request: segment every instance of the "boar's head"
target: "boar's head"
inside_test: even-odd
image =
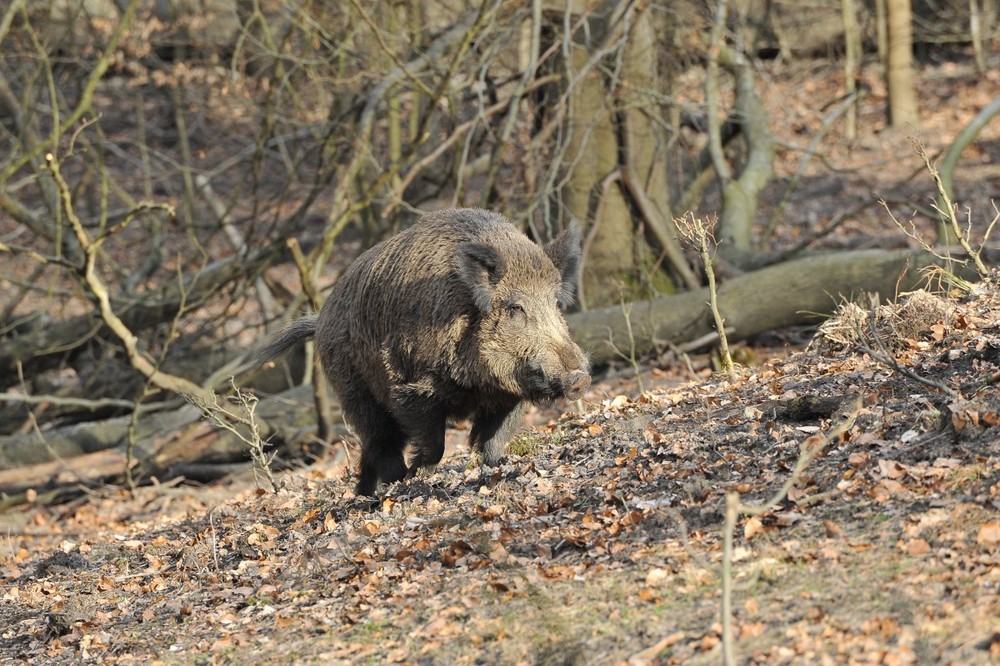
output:
[[[476,315],[475,347],[468,352],[478,360],[481,369],[497,388],[535,402],[546,402],[562,397],[578,399],[590,384],[589,363],[582,351],[572,340],[560,309],[572,302],[580,259],[580,233],[575,222],[542,249],[524,237],[503,238],[496,242],[467,242],[460,245],[454,258],[454,269],[467,289]]]

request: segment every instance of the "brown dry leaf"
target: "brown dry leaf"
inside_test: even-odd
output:
[[[881,459],[878,462],[879,470],[880,474],[885,477],[891,479],[899,479],[906,475],[906,471],[901,464],[896,461]]]
[[[714,633],[703,635],[701,639],[698,643],[697,649],[706,652],[714,648],[719,644],[721,639],[719,635]]]
[[[956,432],[961,433],[968,425],[978,426],[980,422],[980,411],[981,405],[967,400],[956,400],[948,404],[948,408],[951,413],[951,420]]]
[[[503,515],[506,510],[505,506],[501,504],[495,504],[478,510],[479,519],[491,519]]]
[[[885,502],[905,492],[906,488],[900,482],[890,479],[884,479],[871,489],[871,493],[875,500],[879,502]]]
[[[510,561],[510,555],[504,546],[500,541],[496,541],[491,545],[488,555],[490,561],[499,564],[504,564]]]
[[[787,527],[794,524],[803,518],[803,514],[795,512],[790,511],[784,512],[775,513],[776,524],[782,527]]]
[[[232,646],[233,642],[233,637],[226,635],[218,639],[212,644],[211,649],[213,652],[222,650],[227,649]]]
[[[625,514],[620,520],[620,525],[627,526],[635,525],[641,522],[645,517],[642,511],[636,509],[632,509]]]
[[[667,648],[679,642],[685,638],[684,632],[674,632],[653,645],[629,657],[627,662],[628,666],[648,666],[652,664],[660,663],[657,658],[660,653]]]
[[[869,454],[866,452],[857,452],[850,454],[848,460],[848,464],[854,467],[861,467],[868,463],[869,458]]]
[[[1000,541],[1000,520],[993,520],[982,524],[978,530],[976,539],[978,544],[989,547],[996,546]]]
[[[334,530],[338,527],[338,523],[329,512],[325,516],[323,522],[323,528],[325,532],[330,532]]]
[[[816,490],[814,486],[810,486],[808,487],[794,487],[790,488],[787,494],[788,499],[796,503]]]
[[[760,533],[764,530],[764,526],[762,522],[759,518],[753,516],[748,518],[744,525],[744,538],[748,540],[752,539],[756,535]]]
[[[669,579],[669,572],[661,568],[655,567],[647,573],[645,581],[648,586],[654,586],[661,585]]]
[[[555,566],[546,567],[540,566],[538,567],[539,571],[543,577],[552,580],[571,580],[575,575],[574,569],[568,566],[554,565]]]
[[[931,551],[930,544],[925,540],[921,538],[915,538],[906,543],[904,549],[907,554],[911,556],[918,556],[923,555]]]
[[[610,408],[615,409],[625,406],[629,403],[629,398],[625,395],[621,394],[616,396],[612,399],[608,405]]]
[[[739,625],[738,632],[738,637],[741,639],[745,639],[755,637],[761,635],[765,629],[765,623],[757,621],[757,622],[746,623]]]
[[[147,553],[145,557],[149,565],[150,571],[158,571],[163,569],[165,565],[163,561],[159,556]]]

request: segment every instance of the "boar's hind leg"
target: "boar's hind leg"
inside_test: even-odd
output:
[[[499,462],[506,449],[506,444],[522,424],[526,408],[526,403],[520,402],[497,409],[480,411],[475,415],[473,424],[470,434],[470,446],[481,454],[483,463],[489,466],[494,466]]]
[[[379,480],[389,483],[404,479],[406,469],[403,453],[406,438],[400,426],[390,413],[379,405],[369,391],[352,385],[348,391],[338,387],[338,392],[345,417],[355,434],[361,441],[361,450],[359,476],[356,489],[358,495],[373,496]]]
[[[360,495],[372,496],[379,481],[390,483],[402,480],[407,472],[403,455],[403,448],[405,444],[405,435],[396,423],[386,413],[386,420],[380,423],[375,432],[367,438],[362,437],[362,448],[358,484],[355,492]]]

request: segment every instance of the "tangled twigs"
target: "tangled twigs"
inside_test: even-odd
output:
[[[61,172],[59,161],[53,153],[46,153],[45,158],[46,166],[56,185],[62,210],[84,254],[84,264],[78,268],[86,288],[97,301],[102,321],[116,336],[125,350],[130,365],[146,379],[148,383],[158,389],[178,394],[197,407],[212,423],[237,435],[247,446],[256,467],[264,468],[273,488],[274,482],[269,469],[270,458],[264,454],[262,440],[254,417],[255,397],[236,391],[235,409],[226,405],[214,391],[184,378],[163,371],[153,359],[139,348],[137,337],[113,310],[108,288],[99,275],[97,269],[101,246],[110,237],[127,226],[137,213],[156,205],[143,204],[124,217],[122,221],[97,238],[92,238],[75,212],[71,190]]]

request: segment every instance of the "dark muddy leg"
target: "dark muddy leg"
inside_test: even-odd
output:
[[[415,446],[415,452],[407,472],[407,477],[412,477],[420,467],[437,465],[443,457],[445,446],[446,416],[442,409],[425,406],[423,410],[409,410],[396,414],[409,439]]]
[[[484,464],[490,466],[494,466],[499,462],[506,450],[506,444],[522,425],[527,404],[522,402],[493,411],[476,413],[469,438],[471,448],[480,453]]]
[[[363,388],[353,387],[350,391],[337,391],[345,419],[361,442],[361,452],[356,493],[360,495],[373,496],[379,480],[389,483],[403,479],[407,471],[403,455],[406,437],[399,424],[388,411],[381,407],[370,392]]]
[[[386,420],[369,439],[362,439],[362,449],[358,481],[356,491],[360,495],[373,496],[379,481],[390,483],[403,479],[407,471],[403,455],[405,436],[397,423],[386,413]]]

